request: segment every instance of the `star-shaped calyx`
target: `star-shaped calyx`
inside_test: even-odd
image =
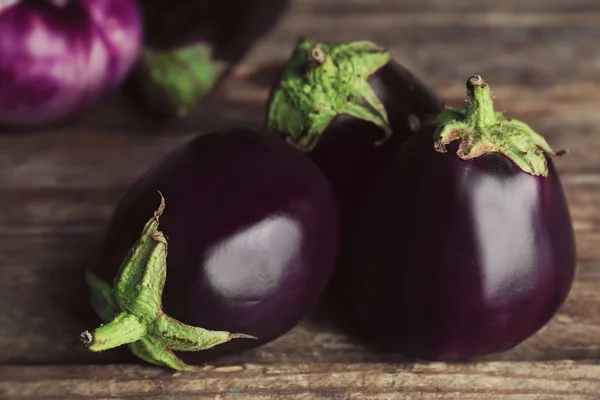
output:
[[[312,150],[316,144],[320,135],[337,115],[345,114],[371,122],[381,128],[385,134],[384,142],[391,134],[387,113],[383,104],[368,81],[369,77],[388,63],[391,57],[387,50],[367,40],[342,43],[327,43],[301,39],[285,67],[280,81],[273,91],[268,107],[268,129],[284,136],[288,142],[305,151]]]
[[[86,280],[91,289],[92,295],[91,300],[93,308],[105,324],[92,331],[86,331],[81,334],[81,339],[90,351],[99,352],[127,344],[132,353],[146,362],[171,368],[177,370],[188,370],[193,368],[178,358],[172,351],[197,351],[204,350],[237,338],[255,338],[248,335],[231,333],[223,331],[213,331],[187,325],[166,315],[162,309],[162,296],[167,274],[167,241],[162,232],[158,231],[159,219],[165,208],[165,201],[161,194],[161,203],[154,215],[145,225],[140,237],[121,266],[112,287],[88,270]]]
[[[227,66],[225,62],[218,60],[214,57],[212,46],[208,43],[198,42],[174,49],[164,50],[157,50],[147,47],[143,49],[135,73],[138,85],[148,104],[163,113],[183,118],[190,114],[196,106],[212,92],[217,82],[225,72]]]
[[[467,106],[460,110],[444,110],[432,118],[432,122],[437,125],[434,135],[434,145],[436,150],[440,152],[446,152],[446,145],[456,140],[461,140],[456,155],[462,159],[469,160],[491,152],[497,152],[506,156],[524,171],[532,175],[541,176],[547,176],[548,172],[547,163],[544,152],[553,155],[561,155],[566,151],[554,152],[544,138],[523,122],[518,120],[507,118],[500,112],[495,111],[493,105],[493,98],[488,84],[480,75],[473,75],[467,82]]]

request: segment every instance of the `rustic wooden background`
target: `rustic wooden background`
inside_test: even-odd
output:
[[[600,0],[296,0],[277,30],[259,44],[216,95],[215,100],[183,124],[150,119],[121,94],[115,94],[73,120],[33,132],[4,132],[0,137],[0,399],[8,399],[298,399],[527,399],[600,400],[600,155]],[[86,304],[81,271],[95,261],[105,225],[117,201],[134,179],[171,148],[201,132],[229,125],[260,125],[268,88],[277,64],[288,57],[299,34],[330,41],[371,39],[389,47],[397,60],[412,69],[441,94],[451,106],[464,102],[464,82],[472,73],[481,73],[492,85],[498,106],[511,116],[523,119],[547,137],[554,149],[568,148],[571,154],[556,160],[570,203],[577,237],[579,269],[572,293],[561,311],[547,327],[518,347],[503,354],[463,364],[413,364],[395,355],[381,354],[343,333],[324,310],[318,311],[289,334],[247,354],[226,358],[197,372],[180,374],[137,364],[125,349],[90,355],[78,342],[78,333],[89,327],[79,317]]]

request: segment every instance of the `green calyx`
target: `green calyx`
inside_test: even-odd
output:
[[[461,140],[456,155],[464,160],[469,160],[491,152],[497,152],[506,156],[524,171],[532,175],[541,176],[548,176],[547,162],[543,152],[553,155],[560,155],[566,152],[554,152],[544,138],[523,122],[515,119],[507,118],[500,112],[495,111],[493,105],[493,98],[488,84],[480,75],[473,75],[467,82],[467,106],[460,110],[444,110],[432,118],[432,122],[436,124],[437,128],[434,134],[434,147],[439,152],[446,153],[446,145],[456,140]]]
[[[137,70],[140,88],[146,97],[145,101],[151,106],[156,108],[165,113],[182,118],[186,116],[205,98],[212,92],[216,83],[226,67],[225,63],[213,59],[211,45],[204,43],[197,43],[173,50],[161,51],[145,48],[142,53]]]
[[[369,41],[359,41],[343,43],[325,43],[302,39],[297,46],[292,56],[286,65],[280,82],[274,90],[268,107],[267,124],[269,130],[283,135],[288,142],[305,151],[311,151],[316,144],[320,135],[337,115],[345,114],[371,122],[381,128],[385,134],[384,139],[377,143],[383,143],[392,133],[385,108],[368,81],[370,76],[388,63],[392,57],[385,49]]]
[[[114,348],[126,344],[132,353],[146,362],[179,370],[189,370],[194,368],[186,364],[175,355],[172,351],[201,351],[237,338],[256,339],[252,336],[221,331],[212,331],[197,327],[187,325],[166,315],[162,309],[162,294],[166,280],[167,262],[167,241],[162,232],[158,231],[159,219],[166,206],[161,194],[161,203],[154,215],[146,224],[140,237],[121,266],[112,287],[89,271],[86,272],[86,280],[91,289],[91,304],[104,323],[93,331],[86,331],[81,334],[81,339],[90,351],[97,352]]]

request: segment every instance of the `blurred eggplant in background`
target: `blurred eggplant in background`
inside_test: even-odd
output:
[[[56,122],[85,108],[120,84],[139,55],[142,38],[142,23],[137,0],[55,0],[33,1],[20,0],[0,1],[0,125],[31,126]]]
[[[165,116],[181,118],[186,116],[222,82],[259,39],[269,33],[287,8],[289,0],[248,0],[244,1],[208,0],[142,0],[142,5],[145,27],[145,46],[132,83],[134,89],[143,105]]]

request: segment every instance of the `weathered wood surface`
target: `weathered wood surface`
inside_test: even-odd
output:
[[[597,400],[600,365],[564,362],[528,363],[524,362],[502,363],[494,362],[476,365],[416,364],[357,364],[351,363],[329,364],[282,363],[270,366],[251,364],[201,369],[197,372],[174,374],[153,368],[127,366],[89,367],[41,367],[33,369],[24,367],[0,367],[0,393],[12,399],[19,400],[43,398],[49,400],[102,399],[176,399],[180,400],[205,399],[235,399],[240,400],[287,399],[384,400],[400,399],[421,400],[445,399],[468,400],[543,400],[554,399],[577,400]]]
[[[5,132],[0,138],[0,365],[0,399],[214,399],[600,399],[600,156],[600,3],[596,0],[485,0],[297,0],[276,31],[258,45],[209,103],[184,123],[151,119],[119,93],[68,122],[27,133]],[[579,268],[571,296],[554,320],[540,332],[511,351],[466,364],[413,364],[393,354],[382,354],[346,332],[339,311],[328,302],[289,334],[254,351],[217,361],[216,366],[243,366],[238,368],[204,370],[176,376],[159,369],[119,363],[136,361],[124,349],[90,355],[78,343],[78,332],[90,326],[82,314],[87,310],[81,273],[96,258],[104,226],[121,194],[142,172],[168,150],[199,133],[221,127],[241,124],[259,126],[264,113],[264,101],[276,67],[287,57],[300,34],[324,40],[371,39],[389,47],[396,59],[415,71],[452,105],[460,105],[464,98],[464,82],[471,73],[481,73],[491,83],[499,106],[512,116],[526,120],[556,148],[569,148],[570,155],[556,159],[570,204],[577,237]]]

